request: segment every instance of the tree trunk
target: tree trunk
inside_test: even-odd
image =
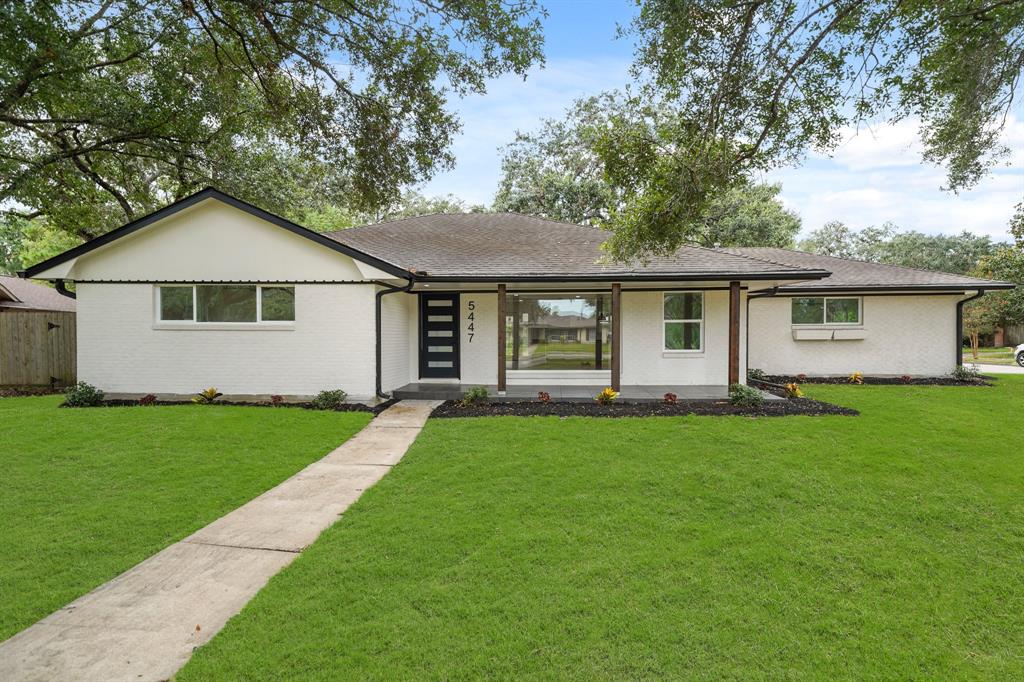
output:
[[[971,332],[970,335],[972,353],[972,357],[974,360],[978,360],[979,356],[980,334],[977,332]]]

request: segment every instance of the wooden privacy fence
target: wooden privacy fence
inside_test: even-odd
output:
[[[1015,346],[1024,343],[1024,324],[1016,324],[1004,326],[1004,344]]]
[[[21,311],[7,310],[0,312],[0,385],[36,386],[47,385],[66,385],[76,382],[76,317],[74,312],[46,311]]]

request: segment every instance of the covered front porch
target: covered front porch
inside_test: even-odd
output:
[[[597,394],[605,389],[608,385],[507,385],[504,391],[499,391],[497,385],[458,383],[417,382],[407,384],[394,390],[392,396],[398,399],[458,400],[470,389],[480,386],[487,388],[491,401],[536,401],[540,392],[547,392],[553,402],[592,402]],[[680,401],[713,401],[728,399],[728,387],[723,385],[621,385],[619,399],[632,402],[661,402],[666,393],[674,393]]]

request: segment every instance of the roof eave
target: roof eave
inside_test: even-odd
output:
[[[823,270],[803,270],[794,272],[728,273],[671,273],[633,274],[629,273],[607,274],[538,274],[520,275],[516,274],[496,275],[459,274],[445,275],[432,275],[428,273],[414,273],[414,278],[420,282],[560,282],[593,281],[604,282],[627,281],[688,281],[785,280],[820,280],[833,274]]]
[[[815,293],[828,292],[850,293],[855,292],[884,292],[905,291],[910,292],[921,291],[944,292],[956,293],[966,290],[981,290],[985,291],[996,290],[1008,290],[1017,287],[1015,283],[997,281],[980,282],[953,284],[912,284],[860,285],[862,286],[817,284],[810,286],[803,286],[787,285],[779,287],[778,292],[783,293],[790,293],[811,292]]]

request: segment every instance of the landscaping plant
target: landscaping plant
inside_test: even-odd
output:
[[[334,410],[339,408],[345,401],[347,394],[344,390],[338,389],[320,391],[311,402],[312,408],[318,410]]]
[[[540,391],[538,394],[538,400],[543,403],[550,403],[551,399],[549,392],[544,391]]]
[[[900,377],[900,381],[904,384],[908,384],[912,383],[912,377],[908,375],[903,375]]]
[[[595,396],[594,400],[601,405],[609,405],[615,401],[619,395],[619,392],[614,391],[611,387],[608,387]]]
[[[791,399],[795,398],[799,398],[803,397],[803,393],[799,386],[799,384],[794,382],[795,383],[787,383],[785,386],[786,397]]]
[[[276,407],[280,406],[283,402],[283,396],[274,394],[270,396],[270,401],[272,405]]]
[[[678,400],[678,396],[674,393],[670,392],[666,392],[663,397],[663,402],[667,404],[676,404]]]
[[[464,394],[461,403],[464,406],[480,404],[487,402],[489,397],[487,389],[481,385],[470,389]]]
[[[749,386],[741,384],[733,384],[729,390],[729,400],[734,405],[744,407],[754,407],[759,406],[764,402],[764,397],[761,391]]]
[[[863,375],[860,371],[856,371],[850,375],[848,379],[848,383],[859,385],[863,384]]]
[[[747,374],[749,379],[759,381],[765,381],[767,377],[766,373],[762,370],[757,368],[753,368],[748,370]]]
[[[796,375],[796,378],[799,383],[803,383],[806,382],[807,376],[805,373],[800,373]]]
[[[146,394],[139,399],[137,403],[141,406],[151,406],[155,404],[156,400],[156,396],[153,394]]]
[[[980,372],[976,365],[959,365],[950,373],[950,377],[957,381],[968,382],[972,381],[980,377]]]
[[[213,404],[217,398],[222,396],[223,394],[214,387],[210,387],[196,394],[192,399],[192,403],[204,405]]]
[[[68,407],[92,407],[100,405],[104,398],[105,394],[94,386],[84,381],[79,381],[65,391],[65,398],[64,405]]]

